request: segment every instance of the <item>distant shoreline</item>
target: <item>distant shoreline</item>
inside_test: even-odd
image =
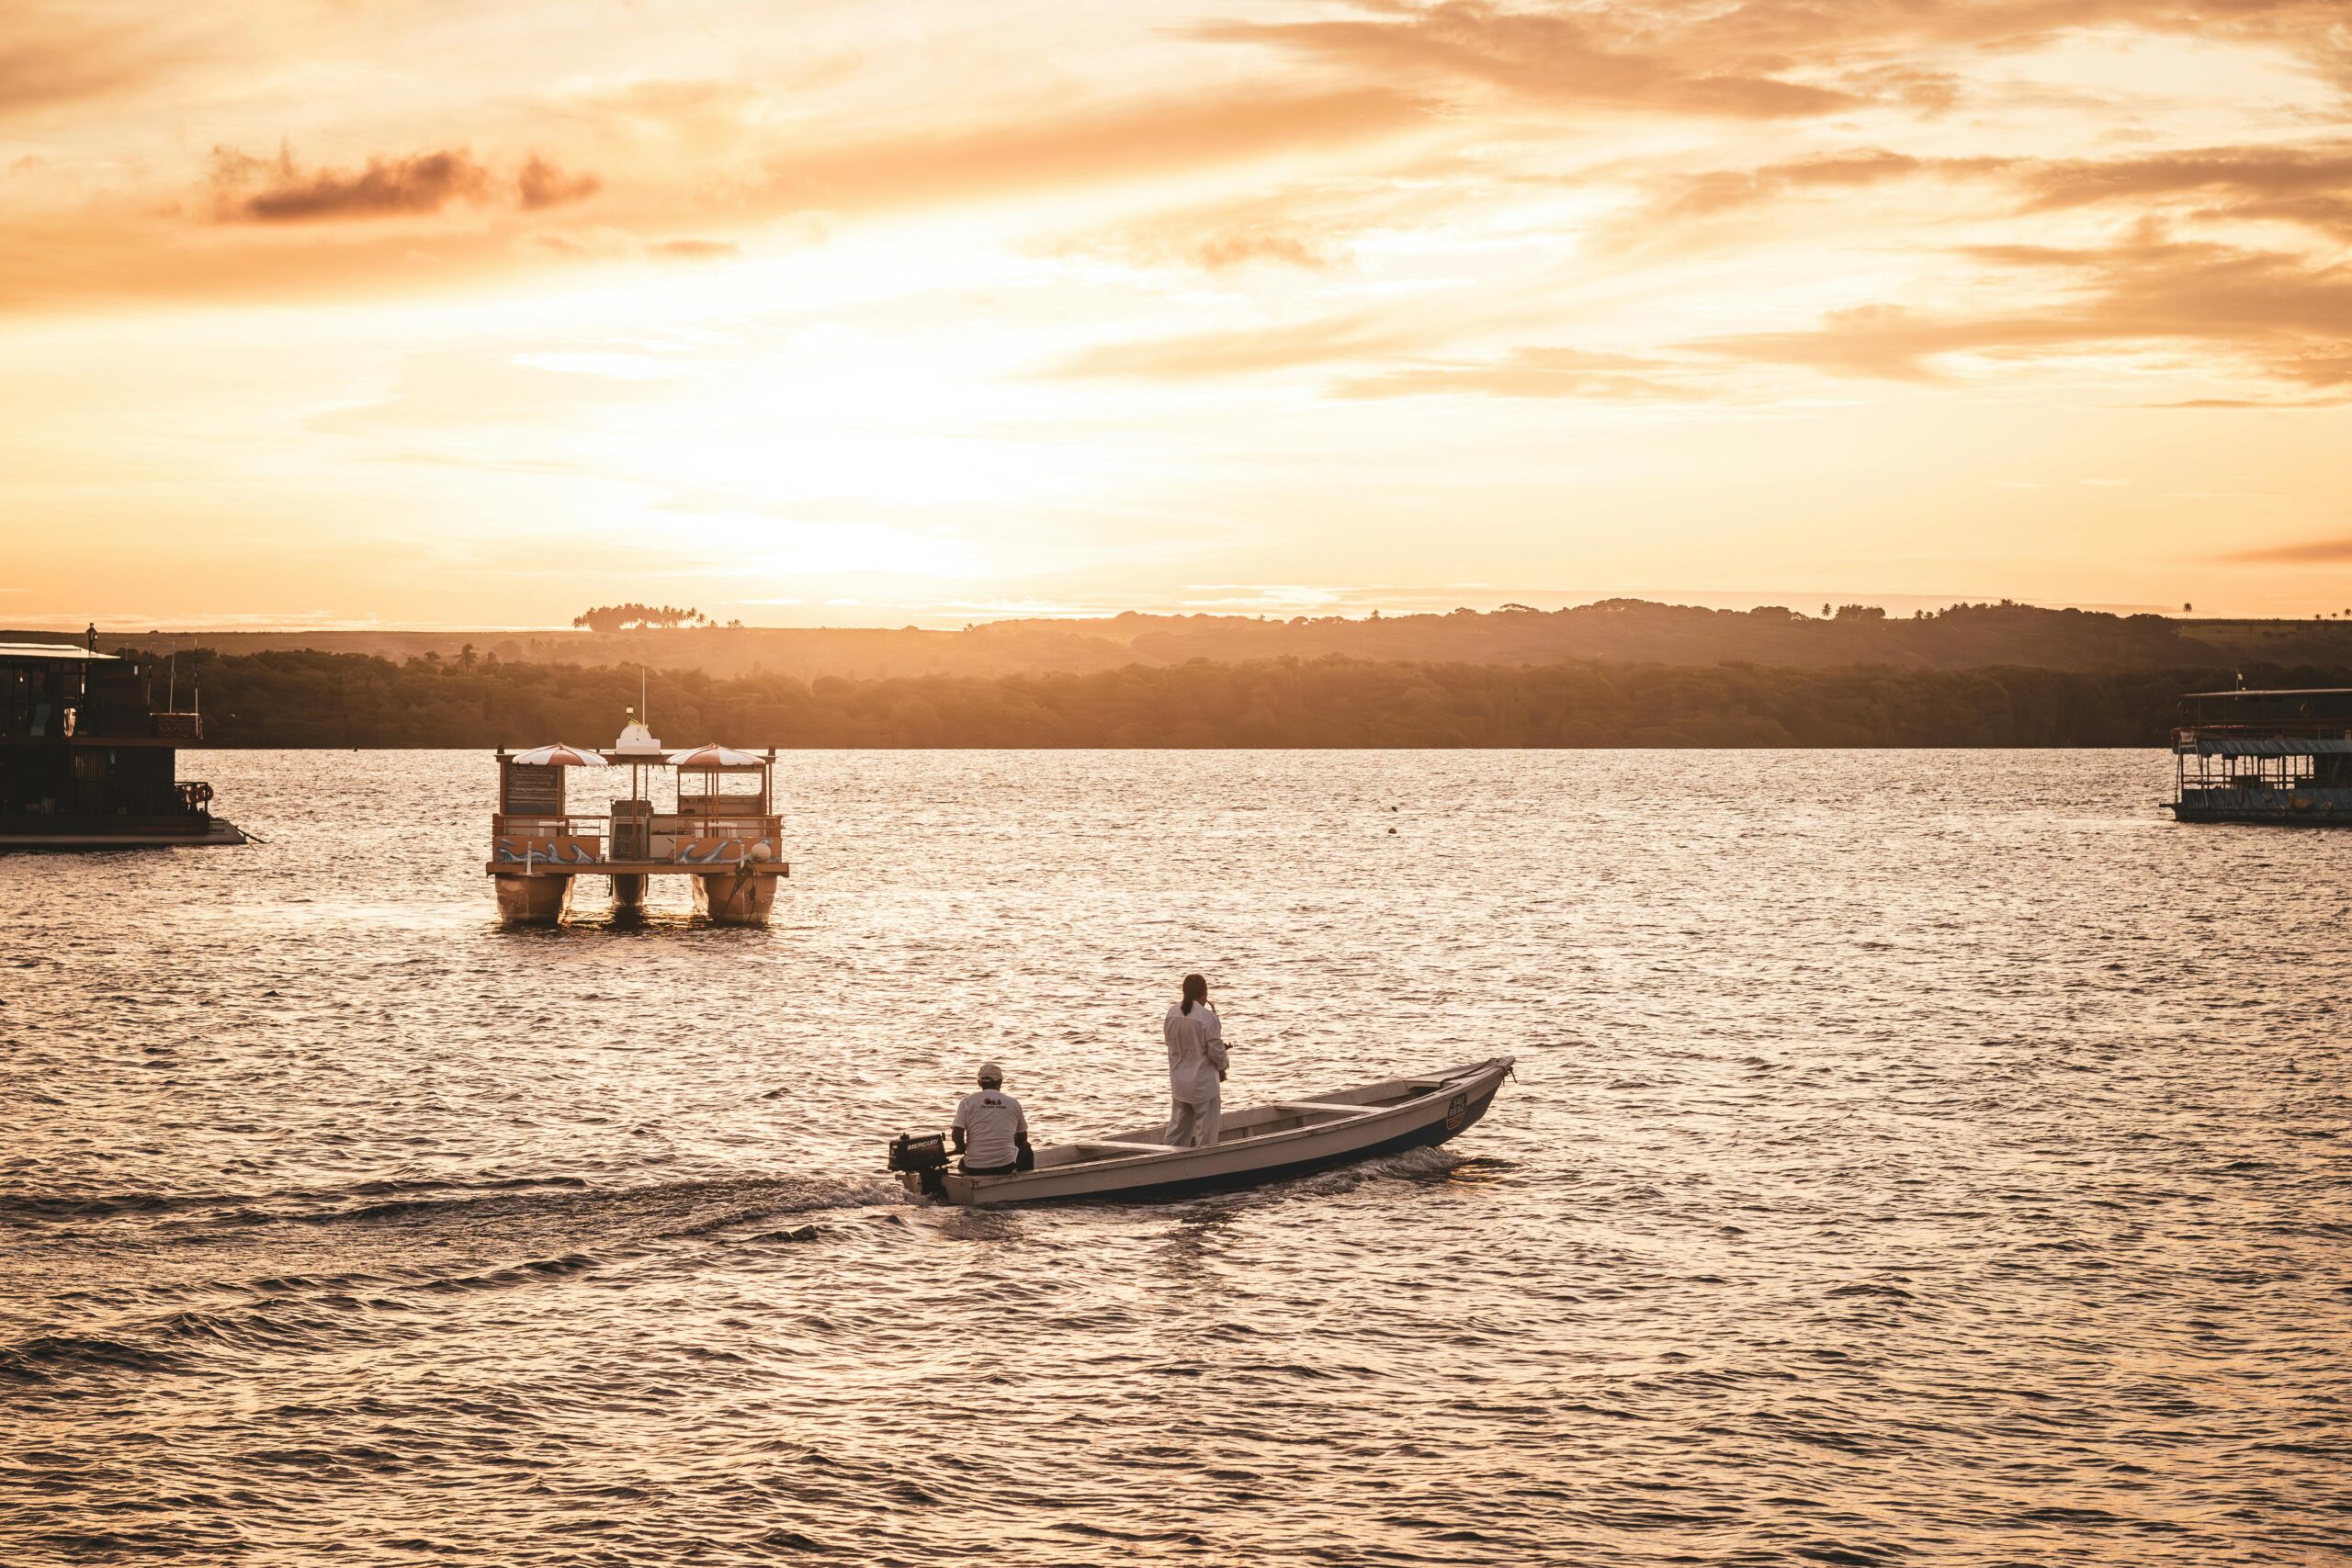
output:
[[[627,664],[720,679],[777,674],[802,680],[1102,674],[1132,665],[1172,668],[1199,659],[1225,664],[1329,657],[1379,662],[1517,666],[1588,660],[1699,667],[1728,663],[1817,669],[1881,665],[1908,670],[2025,668],[2086,671],[2352,667],[2352,618],[2301,621],[2186,618],[2042,608],[2008,603],[1957,605],[1933,614],[1892,616],[1867,604],[1730,611],[1621,599],[1550,611],[1526,609],[1370,617],[1126,615],[1096,618],[981,621],[960,630],[705,626],[629,631],[230,631],[198,633],[99,628],[100,647],[162,654],[204,648],[222,656],[311,652],[442,663],[491,660],[587,667]],[[0,637],[79,641],[66,633],[0,633]]]
[[[1960,670],[1615,662],[1589,660],[1507,665],[1324,658],[1133,664],[1091,673],[804,679],[764,672],[721,680],[698,672],[652,671],[644,687],[655,731],[676,743],[797,750],[1679,749],[2129,748],[2165,745],[2181,693],[2227,687],[2242,673],[2260,685],[2352,685],[2352,666],[2065,670],[2000,665]],[[242,749],[483,750],[549,743],[595,744],[616,734],[639,699],[641,673],[634,665],[575,666],[476,659],[469,663],[292,651],[205,657],[200,662],[207,746]]]

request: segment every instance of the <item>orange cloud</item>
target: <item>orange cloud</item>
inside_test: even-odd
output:
[[[1814,331],[1725,335],[1688,345],[1740,359],[1805,366],[1837,374],[1913,379],[1935,378],[1935,357],[1957,352],[2013,353],[2094,344],[2190,343],[2233,355],[2262,374],[2316,387],[2352,384],[2352,267],[2221,245],[2169,242],[2145,232],[2115,246],[2087,249],[2021,245],[1972,247],[1968,254],[1986,262],[2052,272],[2071,291],[2043,309],[1969,315],[1926,315],[1884,304],[1833,312]]]
[[[360,291],[456,281],[574,256],[712,259],[741,244],[733,235],[810,210],[872,212],[999,199],[1329,151],[1417,130],[1429,123],[1420,100],[1389,89],[1306,92],[1271,88],[1140,99],[863,139],[806,137],[789,150],[763,152],[738,90],[722,84],[661,83],[572,106],[573,134],[613,114],[636,126],[683,114],[711,138],[718,119],[733,121],[732,144],[707,143],[710,164],[655,169],[602,202],[594,231],[486,227],[481,215],[519,214],[526,220],[605,191],[605,181],[534,152],[510,173],[460,147],[372,157],[358,166],[320,166],[216,147],[207,188],[210,231],[198,243],[166,207],[128,196],[22,212],[0,237],[0,310],[126,296],[196,299]],[[1203,237],[1193,254],[1201,265],[1233,265],[1253,257],[1309,263],[1306,243],[1268,227]],[[282,231],[400,219],[398,242],[292,244]],[[460,209],[477,209],[469,222],[431,224]]]
[[[13,6],[0,16],[0,118],[54,106],[119,94],[160,73],[169,59],[149,28],[101,26],[81,17]]]
[[[285,150],[274,160],[258,159],[226,147],[215,149],[210,181],[216,215],[222,220],[274,223],[437,214],[454,201],[486,203],[497,199],[504,186],[464,149],[396,157],[376,157],[359,170],[302,169]],[[582,199],[601,188],[595,175],[571,175],[534,153],[513,181],[515,201],[523,209],[536,210]]]
[[[1702,217],[1815,191],[1846,191],[1919,176],[1967,177],[1984,175],[2006,166],[2006,159],[1926,159],[1881,149],[1866,149],[1743,169],[1710,171],[1667,183],[1665,195],[1643,214],[1643,222]]]
[[[1279,23],[1223,22],[1200,26],[1193,35],[1205,39],[1273,46],[1386,76],[1400,73],[1482,83],[1522,96],[1552,103],[1743,118],[1817,115],[1852,107],[1860,101],[1848,92],[1740,70],[1719,70],[1634,47],[1626,28],[1589,11],[1508,11],[1472,0],[1455,1],[1381,19]]]
[[[2233,562],[2295,564],[2327,564],[2352,562],[2352,536],[2339,536],[2282,545],[2231,553],[2215,558]]]
[[[597,193],[603,182],[594,174],[570,174],[535,153],[528,159],[516,179],[520,205],[526,210],[538,210],[582,200]]]
[[[1014,192],[1120,181],[1360,142],[1428,124],[1426,106],[1412,95],[1380,87],[1343,91],[1239,90],[1168,99],[1148,99],[1031,118],[791,150],[768,158],[770,206],[813,206],[846,210],[971,200]]]
[[[2338,140],[2321,143],[2189,149],[2128,159],[2058,161],[2036,164],[2022,175],[2033,210],[2054,210],[2110,202],[2144,203],[2193,197],[2209,204],[2187,214],[2202,219],[2275,220],[2301,225],[2337,237],[2352,237],[2352,147]]]
[[[399,158],[374,158],[361,171],[300,170],[284,151],[276,161],[257,159],[228,148],[215,148],[210,181],[217,212],[222,219],[274,222],[437,213],[453,199],[483,200],[490,194],[491,175],[464,151],[446,151]]]
[[[1802,118],[1838,113],[1875,100],[1938,115],[1956,106],[1965,91],[1957,73],[1938,62],[1890,58],[1901,51],[1967,47],[2014,51],[2098,27],[2128,28],[2279,47],[2312,62],[2339,82],[2352,81],[2352,46],[2344,36],[2341,0],[1989,0],[1956,4],[1888,3],[1883,0],[1632,0],[1605,6],[1562,5],[1509,7],[1476,0],[1415,6],[1404,0],[1359,0],[1357,19],[1286,23],[1218,22],[1193,28],[1194,38],[1274,47],[1388,79],[1400,73],[1482,85],[1550,105],[1748,118]]]

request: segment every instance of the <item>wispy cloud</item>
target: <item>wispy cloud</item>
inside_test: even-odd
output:
[[[1054,374],[1076,378],[1125,378],[1182,381],[1383,357],[1411,350],[1426,342],[1426,333],[1378,313],[1363,313],[1261,326],[1102,344],[1065,361]]]
[[[2226,561],[2260,564],[2322,564],[2352,563],[2352,536],[2333,537],[2289,543],[2228,553],[2215,558]]]
[[[1344,145],[1426,125],[1427,107],[1413,96],[1385,86],[1336,91],[1239,90],[1168,99],[1149,98],[859,141],[809,143],[778,152],[766,159],[770,204],[854,210],[927,203],[968,202],[1012,192],[1103,184]]]
[[[2198,148],[2126,159],[2052,161],[2020,170],[2019,177],[2033,210],[2052,211],[2101,204],[2127,205],[2142,210],[2160,202],[2182,216],[2241,220],[2268,220],[2298,224],[2340,239],[2352,237],[2352,144],[2331,139],[2316,143]]]
[[[515,181],[521,207],[532,211],[579,202],[597,193],[603,183],[594,173],[569,173],[545,158],[534,153],[525,164]]]
[[[1691,348],[1753,361],[1802,365],[1837,374],[1931,380],[1939,356],[1963,352],[1991,353],[2123,344],[2192,344],[2230,353],[2262,373],[2311,386],[2352,383],[2352,268],[2290,254],[2201,243],[2175,242],[2146,231],[2109,246],[2085,248],[2025,245],[1977,246],[1969,253],[1983,261],[2053,275],[2064,292],[2041,307],[1969,313],[1919,310],[1890,303],[1830,311],[1810,331],[1731,334],[1693,343]]]
[[[1668,179],[1638,221],[1646,224],[1714,216],[1724,212],[1805,195],[1846,196],[1868,187],[1923,177],[1964,178],[1984,175],[2007,166],[2007,160],[1994,158],[1925,158],[1873,147],[1739,169],[1716,170]]]
[[[163,74],[173,62],[175,46],[185,50],[187,42],[160,29],[121,21],[107,21],[80,8],[47,8],[25,3],[0,11],[0,120],[76,102],[119,96]]]
[[[1643,356],[1585,352],[1570,348],[1529,346],[1491,360],[1424,362],[1344,381],[1336,389],[1340,396],[1359,399],[1456,395],[1529,399],[1587,399],[1623,401],[1713,397],[1720,391],[1720,378],[1705,367]]]
[[[1640,49],[1628,28],[1591,10],[1512,10],[1459,0],[1421,9],[1378,7],[1386,14],[1373,17],[1282,23],[1223,22],[1197,27],[1193,35],[1205,39],[1276,47],[1370,73],[1475,82],[1528,98],[1559,104],[1750,118],[1820,115],[1853,107],[1861,100],[1839,88],[1792,81],[1774,74],[1679,58],[1675,51]]]

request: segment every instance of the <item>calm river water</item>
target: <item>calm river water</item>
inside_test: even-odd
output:
[[[481,754],[199,753],[182,761],[265,846],[0,863],[0,1561],[570,1564],[831,1561],[888,1563],[2312,1563],[2352,1562],[2350,833],[2175,826],[2156,809],[2170,767],[2157,753],[795,753],[784,767],[791,877],[768,931],[697,929],[676,908],[641,926],[500,931],[482,868],[493,769]],[[1235,1052],[1229,1104],[1511,1052],[1520,1066],[1489,1119],[1448,1148],[1276,1189],[1172,1204],[974,1213],[910,1202],[876,1173],[891,1133],[941,1123],[981,1055],[1001,1058],[1041,1139],[1135,1122],[1163,1099],[1159,1012],[1188,967],[1213,976]]]

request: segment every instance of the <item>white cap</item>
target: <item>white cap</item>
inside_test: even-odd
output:
[[[984,1082],[990,1081],[1002,1082],[1003,1071],[1000,1065],[992,1061],[981,1063],[976,1075],[978,1079]]]

